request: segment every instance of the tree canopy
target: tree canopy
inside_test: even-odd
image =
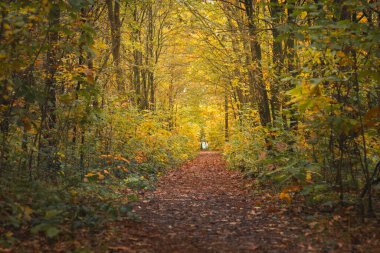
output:
[[[54,238],[65,232],[64,225],[69,219],[73,227],[84,227],[100,223],[104,216],[116,218],[123,214],[130,215],[128,203],[136,198],[140,189],[150,189],[163,172],[195,157],[203,140],[207,141],[210,149],[223,153],[230,167],[241,171],[248,177],[275,190],[282,201],[290,202],[299,195],[309,204],[332,208],[339,205],[352,205],[363,215],[374,215],[379,198],[380,166],[380,12],[378,0],[152,0],[62,0],[20,1],[2,0],[0,4],[0,231],[0,243],[10,246],[16,238],[13,229]],[[124,199],[126,187],[129,200]]]

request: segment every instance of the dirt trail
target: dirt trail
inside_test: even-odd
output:
[[[142,223],[126,224],[116,243],[110,247],[111,251],[138,252],[273,252],[298,252],[307,251],[306,245],[295,245],[295,238],[299,238],[304,234],[298,226],[292,226],[293,221],[287,216],[279,215],[279,207],[272,202],[266,202],[266,196],[256,196],[246,190],[247,181],[243,179],[240,172],[228,170],[220,154],[213,152],[201,152],[196,159],[176,170],[172,171],[161,178],[156,191],[150,193],[145,200],[135,205],[133,210],[141,217]],[[268,195],[268,199],[274,199]]]

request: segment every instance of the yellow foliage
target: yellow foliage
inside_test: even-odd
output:
[[[285,200],[290,203],[292,199],[289,193],[285,192],[281,192],[279,195],[279,197],[281,200]]]
[[[307,171],[306,176],[306,181],[310,183],[311,181],[312,183],[312,175],[311,171]]]
[[[135,152],[135,159],[137,163],[143,163],[146,159],[144,151],[140,150],[139,150]]]
[[[136,156],[135,158],[136,162],[140,164],[144,162],[145,158],[144,160],[144,157],[140,156]]]
[[[27,206],[22,208],[23,210],[23,219],[26,221],[31,221],[31,215],[33,212],[33,211],[30,207]]]
[[[102,180],[106,177],[100,172],[97,173],[99,181],[100,180]]]
[[[86,174],[85,177],[87,178],[92,177],[96,175],[95,173],[90,172]]]
[[[120,155],[116,155],[106,154],[105,155],[101,155],[98,157],[105,159],[111,159],[119,161],[124,161],[122,162],[130,163],[130,161],[129,160],[125,158]],[[111,161],[109,160],[106,161],[107,164],[111,164]]]
[[[291,194],[297,192],[301,190],[301,187],[298,185],[294,185],[284,188],[283,191],[279,194],[279,198],[282,200],[285,200],[290,203],[292,201],[292,197]]]

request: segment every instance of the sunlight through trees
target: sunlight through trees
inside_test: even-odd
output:
[[[257,185],[270,186],[285,203],[301,197],[305,203],[333,210],[337,206],[353,206],[362,217],[375,215],[379,197],[380,165],[380,86],[379,59],[380,25],[379,2],[370,0],[281,1],[275,0],[65,0],[18,1],[3,0],[0,4],[0,218],[0,243],[11,247],[17,239],[14,230],[55,238],[67,231],[64,227],[67,220],[74,227],[87,227],[131,213],[128,208],[129,202],[136,200],[140,190],[150,189],[162,173],[195,157],[201,146],[201,141],[206,141],[209,149],[223,153],[230,167],[241,171],[249,178],[256,178]]]

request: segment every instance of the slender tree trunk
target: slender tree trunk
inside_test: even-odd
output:
[[[253,71],[250,71],[251,87],[252,99],[257,101],[260,120],[262,126],[267,126],[271,121],[268,95],[263,78],[262,68],[261,63],[262,58],[261,55],[261,50],[259,42],[257,40],[257,31],[255,23],[254,24],[255,12],[253,2],[252,0],[245,0],[245,9],[248,21],[248,30],[250,37],[250,51],[252,58],[251,64],[255,66],[249,66],[250,69],[254,68]]]
[[[0,159],[0,177],[6,168],[6,162],[9,150],[8,142],[10,123],[10,117],[12,109],[12,102],[10,98],[10,93],[8,89],[8,85],[10,85],[7,80],[3,80],[5,81],[2,81],[3,86],[0,95],[1,93],[0,100],[0,104],[3,108],[7,108],[1,113],[0,124],[1,136]]]
[[[150,93],[149,98],[149,109],[151,110],[155,110],[155,94],[154,73],[154,66],[155,62],[154,55],[154,26],[153,7],[151,3],[148,8],[148,12],[147,19],[148,17],[147,42],[147,49],[148,67],[147,65],[148,71],[147,70],[148,80],[148,88]]]
[[[281,107],[279,96],[280,94],[280,82],[281,70],[283,66],[283,55],[282,42],[279,38],[280,34],[278,27],[281,23],[280,17],[283,11],[280,3],[276,0],[271,0],[270,14],[274,24],[272,28],[273,44],[272,49],[273,55],[273,59],[272,59],[274,67],[274,80],[271,84],[271,101],[272,117],[273,123],[279,114]]]
[[[171,132],[174,128],[174,116],[175,118],[174,111],[174,80],[173,75],[170,81],[168,94],[169,112],[169,129]]]
[[[226,85],[225,89],[224,100],[225,119],[225,142],[228,142],[229,140],[229,107],[228,94],[228,90]]]
[[[295,76],[295,65],[296,63],[295,38],[293,34],[294,33],[290,33],[286,41],[287,51],[288,68],[288,72],[293,76]],[[295,21],[293,15],[295,4],[294,0],[290,0],[288,4],[288,10],[287,8],[288,16],[288,22],[291,26],[295,26]],[[290,120],[290,129],[292,129],[296,130],[298,126],[297,110],[293,107],[290,108],[290,112],[291,113]],[[294,85],[290,85],[289,88],[290,89],[294,88]]]
[[[47,173],[50,177],[54,177],[55,171],[59,167],[57,154],[58,142],[56,131],[56,123],[57,119],[56,112],[56,92],[57,86],[56,73],[58,68],[59,62],[58,52],[60,16],[60,10],[59,5],[56,3],[51,6],[49,17],[49,24],[50,30],[48,34],[48,38],[49,48],[47,52],[46,67],[47,72],[46,85],[46,96],[45,103],[42,108],[43,133],[43,137],[47,142],[47,146],[43,145],[42,152],[44,152],[43,160],[46,164],[48,170]]]
[[[111,41],[113,61],[116,72],[116,77],[117,87],[119,92],[124,92],[125,90],[122,71],[120,64],[121,60],[120,56],[121,40],[121,31],[120,8],[120,0],[106,0],[108,11],[108,16],[110,24],[111,32]]]
[[[241,57],[242,53],[240,48],[239,47],[239,42],[236,38],[239,36],[236,28],[233,24],[231,18],[230,20],[230,15],[227,15],[228,19],[228,26],[231,31],[232,34],[231,39],[232,48],[236,58],[234,62],[235,66],[234,67],[234,72],[235,78],[237,78],[239,82],[236,84],[231,83],[231,87],[234,91],[235,94],[234,97],[236,101],[235,102],[237,109],[237,113],[239,117],[239,122],[242,123],[242,115],[243,111],[242,111],[245,106],[247,102],[247,100],[244,95],[243,92],[243,88],[242,86],[244,83],[241,72],[239,68],[239,66],[244,65],[241,61]]]

